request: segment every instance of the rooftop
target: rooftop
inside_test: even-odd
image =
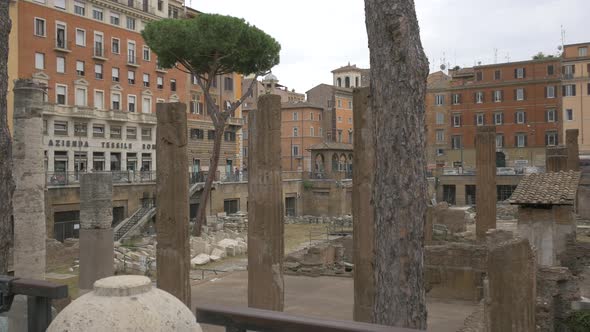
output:
[[[560,172],[556,172],[532,174],[524,177],[520,182],[509,200],[510,204],[532,204],[555,205],[574,205],[578,186],[580,179],[580,172],[575,171]]]
[[[346,72],[353,71],[361,71],[366,70],[356,66],[356,64],[350,65],[350,63],[348,63],[348,65],[338,68],[332,71],[332,73]]]
[[[335,142],[324,142],[310,146],[308,150],[338,150],[351,151],[353,150],[353,146],[354,145],[350,144]]]
[[[323,106],[314,103],[308,102],[288,102],[286,103],[282,103],[281,106],[282,109],[305,108],[314,108],[323,110]]]

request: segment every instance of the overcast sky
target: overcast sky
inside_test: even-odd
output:
[[[590,0],[415,0],[420,27],[422,44],[429,59],[431,72],[438,70],[444,57],[451,66],[471,66],[480,61],[484,64],[494,63],[497,48],[497,62],[526,60],[539,51],[549,54],[556,54],[561,43],[561,24],[565,31],[565,44],[590,41],[590,30],[588,25],[590,14]],[[202,12],[225,14],[244,18],[278,40],[282,47],[280,64],[272,70],[281,83],[300,92],[304,92],[321,83],[332,83],[331,70],[349,63],[368,68],[369,58],[364,13],[364,0],[218,0],[212,1],[186,0],[190,6]]]

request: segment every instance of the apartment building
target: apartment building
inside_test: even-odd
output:
[[[447,163],[447,152],[449,144],[449,140],[450,102],[451,94],[449,89],[451,77],[441,71],[428,75],[427,84],[427,90],[425,103],[426,107],[426,154],[428,169],[432,171],[438,168],[443,168]]]
[[[590,118],[584,115],[590,111],[590,43],[581,43],[579,44],[564,45],[562,59],[562,106],[563,128],[562,137],[565,137],[565,130],[570,129],[579,129],[579,144],[580,154],[585,155],[590,155]]]
[[[560,74],[560,58],[546,58],[546,59],[497,64],[450,70],[450,101],[450,114],[448,130],[449,148],[445,153],[447,166],[475,168],[475,133],[478,126],[492,124],[496,126],[497,166],[545,166],[545,146],[553,146],[562,143],[561,127],[562,117],[560,113],[562,96]]]
[[[310,148],[315,145],[323,142],[323,132],[322,121],[324,108],[320,106],[307,102],[300,102],[296,103],[283,103],[281,117],[281,149],[282,171],[297,171],[310,172],[313,170],[312,165],[312,157]]]

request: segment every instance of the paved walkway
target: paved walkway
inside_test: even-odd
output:
[[[285,276],[285,312],[296,315],[311,316],[330,319],[347,320],[352,320],[353,294],[353,282],[352,278]],[[212,303],[233,306],[247,306],[247,271],[239,271],[233,273],[229,273],[205,282],[195,283],[192,288],[192,296],[193,312],[196,305],[200,303]],[[428,313],[428,331],[447,332],[455,332],[463,326],[465,318],[475,310],[475,303],[462,301],[445,301],[429,299],[427,303]],[[225,331],[218,327],[203,326],[205,332]]]

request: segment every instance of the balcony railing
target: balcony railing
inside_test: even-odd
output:
[[[221,174],[218,170],[215,175],[214,182],[248,182],[248,172],[228,173]],[[189,183],[192,184],[199,183],[203,183],[207,180],[208,172],[206,171],[201,171],[199,172],[189,172]]]
[[[349,321],[328,320],[316,318],[292,315],[281,312],[249,308],[241,307],[230,307],[210,304],[208,305],[199,305],[196,309],[196,315],[198,323],[222,326],[226,327],[226,331],[239,332],[253,331],[264,332],[272,332],[276,331],[291,332],[299,331],[314,332],[408,332],[418,332],[416,330]]]
[[[151,183],[156,181],[156,171],[106,171],[112,174],[113,184],[135,183]],[[65,172],[46,172],[46,183],[48,187],[59,187],[64,186],[79,185],[81,176],[87,172],[77,172],[75,171],[71,172],[67,171]],[[104,173],[97,171],[93,173]]]
[[[55,48],[53,48],[57,51],[67,52],[71,52],[72,48],[72,42],[70,41],[59,38],[58,38],[56,39],[55,40]]]
[[[137,56],[128,54],[127,57],[127,64],[133,66],[139,66],[138,58]]]
[[[102,59],[106,59],[106,51],[104,47],[105,46],[98,46],[96,44],[93,50],[93,57],[95,58]]]

